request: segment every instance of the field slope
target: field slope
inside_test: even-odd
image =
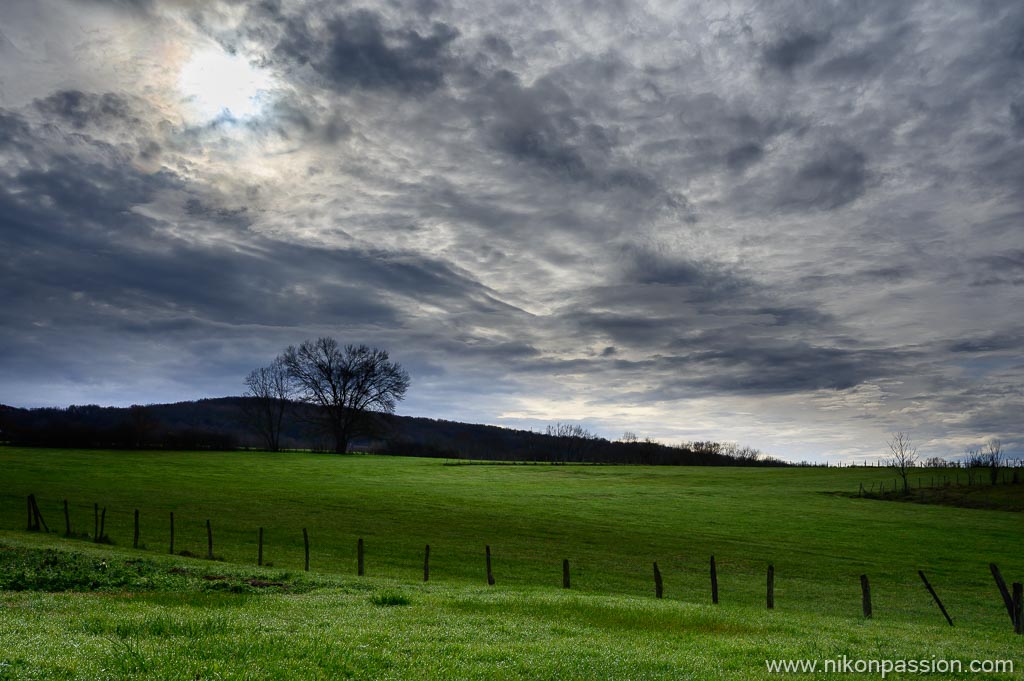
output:
[[[450,466],[437,459],[230,452],[110,452],[0,448],[0,540],[10,561],[32,562],[43,547],[81,554],[76,564],[143,565],[154,575],[192,575],[189,579],[154,578],[82,592],[0,591],[0,678],[151,676],[155,678],[444,678],[764,678],[766,658],[1012,659],[1024,670],[1024,638],[1014,635],[987,568],[996,561],[1009,581],[1024,579],[1020,513],[865,500],[832,494],[893,476],[870,469],[756,469],[599,466]],[[62,499],[69,500],[74,533],[93,533],[93,502],[107,509],[106,528],[113,547],[63,537]],[[206,519],[211,519],[219,562],[168,556],[168,513],[176,517],[176,550],[206,555]],[[33,494],[54,533],[47,536],[25,533],[26,495]],[[948,627],[916,575],[924,569],[957,623]],[[875,616],[867,622],[860,617],[859,574],[871,577]],[[776,566],[776,610],[764,610],[765,569]],[[715,554],[722,604],[711,606],[707,562]],[[657,561],[665,580],[665,601],[653,599],[652,561]],[[257,527],[265,527],[265,558],[273,567],[255,568]],[[496,586],[485,586],[484,544],[492,547]],[[366,577],[355,577],[357,538],[366,542]],[[142,550],[131,550],[133,511],[140,509]],[[312,574],[303,573],[303,527],[310,533]],[[571,561],[572,591],[560,589],[562,559]],[[423,549],[431,545],[431,582],[422,584]],[[1006,674],[965,674],[939,678],[1020,678]],[[246,579],[282,583],[283,587],[248,588]],[[234,583],[242,593],[210,587],[212,582]]]

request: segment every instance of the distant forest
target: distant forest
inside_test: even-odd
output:
[[[708,441],[671,446],[632,437],[617,442],[598,437],[577,426],[552,426],[546,433],[426,418],[375,414],[375,436],[354,441],[349,450],[385,454],[471,460],[565,463],[602,463],[672,465],[783,466],[788,463],[763,455],[755,449]],[[252,398],[230,397],[165,404],[127,407],[73,406],[65,408],[24,409],[0,405],[0,444],[73,448],[176,449],[209,449],[262,448],[261,440],[254,431],[250,418]],[[281,445],[284,449],[330,451],[331,445],[312,424],[316,421],[315,406],[292,402],[282,429]]]

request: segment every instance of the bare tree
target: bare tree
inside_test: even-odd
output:
[[[969,485],[973,485],[976,469],[982,468],[986,467],[985,458],[980,448],[969,448],[965,450],[965,456],[963,463],[967,471]]]
[[[916,447],[914,447],[908,434],[900,432],[892,435],[887,445],[893,456],[887,460],[887,464],[894,469],[902,479],[904,494],[909,493],[909,487],[908,476],[911,468],[915,467],[918,457]]]
[[[282,424],[293,391],[288,372],[282,357],[278,357],[268,366],[255,369],[245,378],[246,389],[245,396],[249,398],[244,404],[245,415],[252,426],[256,428],[269,451],[275,452],[280,451]]]
[[[988,468],[991,484],[996,485],[998,481],[999,472],[1003,462],[1003,457],[1000,439],[992,438],[986,444],[986,450],[982,457],[984,462],[984,466]]]
[[[387,351],[363,345],[346,345],[342,349],[334,338],[322,337],[315,341],[307,340],[298,346],[290,346],[281,357],[300,400],[319,407],[319,423],[334,440],[335,452],[344,454],[353,438],[369,433],[372,422],[372,412],[393,413],[398,401],[404,398],[410,382],[409,374],[396,362],[390,361]]]
[[[583,459],[586,452],[596,439],[596,435],[586,430],[583,426],[576,424],[569,424],[558,423],[546,426],[546,434],[556,440],[556,445],[561,454],[563,462],[572,461],[579,461]]]

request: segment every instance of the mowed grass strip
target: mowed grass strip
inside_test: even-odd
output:
[[[610,596],[557,590],[401,583],[381,578],[314,577],[306,593],[240,594],[204,591],[200,581],[156,586],[157,591],[82,593],[0,592],[0,678],[223,679],[349,678],[360,679],[769,679],[764,660],[773,659],[893,659],[1008,659],[1007,651],[1019,649],[1019,639],[1007,630],[991,634],[924,624],[793,613],[771,613],[749,606],[716,607],[635,596]],[[124,559],[127,550],[85,547],[88,558],[110,564]],[[196,561],[161,556],[153,561],[157,566],[184,565],[191,571]],[[939,676],[943,678],[1005,679],[1018,677],[1005,674]],[[248,572],[243,567],[221,564],[229,579]],[[849,678],[842,674],[818,674],[814,678]],[[270,572],[267,576],[289,581],[286,573]]]

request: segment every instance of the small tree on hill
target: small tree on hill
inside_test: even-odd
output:
[[[369,433],[373,412],[393,413],[398,401],[404,398],[410,382],[408,373],[396,362],[390,361],[387,351],[363,345],[347,345],[341,348],[335,339],[323,336],[315,341],[306,340],[297,347],[290,346],[280,358],[300,400],[319,407],[318,424],[333,438],[335,452],[344,454],[353,438]]]
[[[984,465],[988,468],[991,484],[997,485],[1000,469],[1003,463],[1003,458],[1001,444],[1001,440],[993,438],[986,443],[986,450],[983,456]]]
[[[980,448],[967,448],[965,452],[963,463],[967,471],[969,485],[973,485],[976,471],[976,469],[980,469],[986,467],[985,458]]]
[[[914,447],[908,434],[899,431],[891,437],[888,444],[892,457],[887,460],[887,464],[895,470],[902,480],[904,494],[909,493],[909,487],[908,476],[911,468],[915,467],[918,457],[916,447]]]
[[[246,390],[245,396],[249,398],[244,404],[245,415],[250,423],[259,433],[267,449],[273,452],[280,451],[280,442],[283,419],[291,397],[294,391],[288,375],[288,371],[281,357],[277,357],[269,366],[255,369],[245,378]]]
[[[555,440],[555,444],[563,462],[584,460],[587,451],[598,437],[579,424],[557,423],[547,426],[546,434]]]

